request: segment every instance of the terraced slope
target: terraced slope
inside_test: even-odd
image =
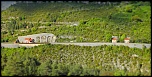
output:
[[[150,43],[151,41],[151,37],[150,33],[151,31],[150,27],[151,21],[150,16],[151,18],[151,11],[150,2],[134,1],[136,2],[132,1],[130,2],[111,2],[111,5],[107,2],[99,4],[98,4],[94,2],[87,3],[75,2],[51,2],[35,3],[37,2],[31,3],[18,3],[3,11],[2,12],[2,29],[4,29],[2,32],[2,37],[1,41],[3,42],[8,41],[14,41],[17,37],[19,35],[26,35],[30,34],[46,32],[48,33],[52,33],[58,36],[57,42],[68,42],[72,41],[81,42],[111,42],[111,36],[116,36],[120,37],[119,42],[123,42],[123,39],[128,36],[131,37],[131,42],[140,43]],[[73,26],[65,24],[52,24],[55,22],[79,22],[78,26]],[[73,38],[59,38],[63,36],[70,36]],[[43,28],[38,28],[42,26],[47,26]],[[24,28],[25,31],[21,32]],[[25,28],[28,26],[30,28]],[[7,21],[11,21],[10,23]]]

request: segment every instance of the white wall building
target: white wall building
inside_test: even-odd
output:
[[[117,38],[113,38],[112,41],[112,43],[117,43]]]
[[[130,41],[130,39],[129,38],[125,38],[124,41],[125,43],[129,43]]]
[[[26,42],[25,38],[29,38],[34,39],[34,42],[37,43],[48,43],[55,42],[56,38],[57,37],[53,34],[49,33],[39,33],[41,34],[36,34],[24,36],[18,36],[18,41],[19,39],[20,43],[26,43]]]

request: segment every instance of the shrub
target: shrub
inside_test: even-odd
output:
[[[133,15],[135,16],[132,16],[131,20],[134,21],[138,22],[142,22],[141,18],[137,15]]]
[[[123,70],[118,70],[114,72],[114,76],[126,76],[126,72]]]

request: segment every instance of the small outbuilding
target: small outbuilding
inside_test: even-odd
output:
[[[130,38],[125,38],[124,41],[124,43],[129,43],[130,42]]]
[[[112,38],[112,43],[117,43],[117,38]]]

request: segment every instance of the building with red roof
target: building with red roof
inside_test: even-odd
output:
[[[117,38],[112,38],[112,43],[117,43]]]
[[[33,39],[29,38],[25,38],[25,42],[28,43],[32,43]]]
[[[130,42],[130,38],[125,38],[124,41],[124,43],[129,43]]]

